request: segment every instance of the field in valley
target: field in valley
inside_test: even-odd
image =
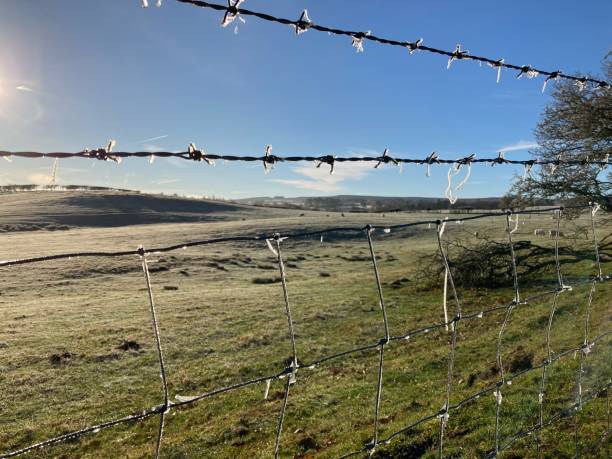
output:
[[[159,405],[163,400],[146,287],[139,255],[114,258],[81,257],[0,268],[0,455],[61,434]],[[276,258],[263,240],[212,244],[148,256],[171,400],[202,394],[249,379],[277,374],[290,364],[292,352]],[[389,232],[379,229],[371,233],[380,271],[391,337],[405,337],[385,344],[378,438],[384,438],[423,417],[437,413],[444,405],[451,334],[443,328],[442,279],[430,274],[438,250],[435,226],[426,224]],[[610,426],[607,392],[595,393],[611,381],[612,317],[610,282],[597,283],[591,301],[588,337],[597,340],[590,353],[568,352],[582,345],[591,283],[583,281],[598,274],[591,235],[575,228],[591,228],[587,213],[574,222],[562,221],[561,257],[564,282],[574,288],[559,295],[550,332],[550,348],[558,360],[548,367],[543,406],[545,423],[576,402],[578,370],[582,360],[582,398],[595,397],[580,410],[541,432],[541,446],[545,457],[573,457],[576,432],[585,456],[605,457],[606,438],[590,451]],[[363,231],[344,232],[287,239],[281,243],[296,337],[298,362],[302,366],[343,351],[378,343],[385,333],[368,243]],[[260,209],[242,206],[193,210],[206,216],[189,221],[125,225],[73,225],[79,218],[69,217],[66,230],[10,231],[10,225],[36,225],[43,215],[57,215],[44,200],[18,219],[3,209],[0,222],[9,229],[0,236],[0,259],[95,250],[117,251],[223,237],[319,230],[334,226],[361,228],[368,223],[381,227],[454,215],[419,213],[364,214]],[[379,349],[365,349],[298,370],[288,398],[280,447],[281,457],[335,457],[362,448],[374,435]],[[286,380],[272,380],[265,399],[266,382],[234,390],[168,412],[161,457],[271,457]],[[503,386],[499,420],[500,445],[538,423],[541,369],[528,371],[546,359],[546,336],[554,295],[535,296],[556,289],[557,277],[553,263],[535,275],[518,277],[521,297],[534,299],[513,309],[502,342],[504,369],[512,384]],[[451,406],[499,381],[496,355],[499,330],[514,293],[511,280],[494,287],[465,283],[457,286],[464,318],[459,323],[451,393]],[[25,457],[151,457],[159,423],[155,418],[127,424],[34,452]],[[496,397],[490,391],[450,412],[443,451],[446,457],[482,457],[495,446]],[[376,449],[375,457],[434,457],[437,453],[439,419],[435,417]],[[451,262],[461,253],[460,246],[483,237],[507,245],[506,216],[448,224],[444,236]],[[514,243],[532,241],[545,249],[544,259],[553,260],[554,239],[534,235],[534,229],[554,229],[551,212],[520,217]],[[517,441],[501,458],[536,456],[535,433]],[[604,240],[612,231],[607,215],[597,214],[597,239]],[[603,273],[610,274],[610,249],[602,253]],[[6,209],[29,206],[24,195]],[[454,317],[454,303],[449,291],[449,316]],[[75,212],[64,200],[61,213]],[[479,311],[501,307],[480,317]]]

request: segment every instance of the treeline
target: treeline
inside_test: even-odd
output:
[[[125,192],[140,193],[134,190],[122,189],[98,186],[78,185],[47,185],[25,184],[11,184],[9,185],[0,185],[0,192],[6,193],[32,191],[114,191]]]
[[[462,199],[454,205],[450,205],[448,199],[442,198],[408,197],[384,197],[350,196],[338,196],[336,197],[319,197],[305,198],[304,207],[308,209],[317,209],[329,211],[354,212],[382,212],[405,211],[445,210],[450,209],[459,210],[482,209],[496,209],[500,207],[502,198]]]
[[[442,198],[412,197],[384,197],[370,196],[338,195],[340,196],[318,197],[284,198],[283,197],[243,199],[239,201],[246,204],[306,210],[315,210],[339,212],[374,212],[415,211],[439,211],[448,210],[470,212],[475,209],[482,210],[493,210],[508,207],[509,203],[508,199],[503,197],[479,198],[463,198],[453,205],[449,203],[448,199]],[[550,205],[552,201],[542,200],[534,205]]]

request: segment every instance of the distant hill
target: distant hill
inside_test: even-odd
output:
[[[347,212],[382,212],[440,210],[448,209],[459,210],[465,210],[478,209],[483,210],[498,209],[503,207],[502,197],[478,198],[468,199],[462,198],[455,205],[451,205],[447,199],[443,198],[409,197],[386,197],[351,195],[338,195],[326,197],[298,197],[294,198],[276,197],[259,197],[242,199],[235,201],[244,204],[259,206],[287,208],[296,209]],[[549,205],[548,201],[543,201],[538,205]]]
[[[43,229],[50,230],[68,229],[72,227],[110,227],[145,224],[164,223],[225,221],[256,218],[266,218],[285,214],[287,211],[259,208],[240,204],[203,199],[194,199],[146,194],[130,191],[107,189],[100,189],[96,191],[77,189],[70,191],[15,191],[14,188],[8,191],[3,186],[0,190],[0,231],[18,231]]]

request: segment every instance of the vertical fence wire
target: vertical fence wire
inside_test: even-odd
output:
[[[536,448],[538,457],[541,457],[542,453],[541,446],[541,430],[544,425],[544,405],[546,390],[546,384],[547,368],[552,362],[552,357],[553,359],[550,343],[551,331],[560,290],[558,290],[553,294],[546,332],[546,340],[545,344],[546,348],[546,357],[543,363],[542,368],[538,398],[538,421],[537,428],[535,435]]]
[[[506,382],[502,356],[502,343],[503,335],[508,324],[512,313],[515,307],[520,304],[520,295],[518,278],[516,257],[512,235],[511,222],[512,212],[508,211],[506,214],[506,231],[508,239],[514,290],[514,298],[507,308],[498,334],[497,347],[497,353],[496,357],[500,380],[494,393],[496,399],[495,422],[495,454],[499,454],[500,440],[500,415],[502,400],[503,398],[501,389]]]
[[[598,240],[596,235],[595,216],[599,208],[599,206],[595,204],[592,204],[590,209],[591,225],[596,262],[597,272],[597,276],[600,280],[603,276],[603,273],[601,263]]]
[[[295,373],[298,368],[298,364],[296,344],[293,323],[286,279],[286,273],[282,256],[281,247],[281,241],[284,239],[277,233],[274,237],[277,259],[280,275],[289,332],[292,349],[292,358],[290,366],[290,371],[287,372],[283,401],[281,407],[275,440],[274,454],[277,459],[280,454],[280,443],[284,418],[289,395],[290,385],[295,382]]]
[[[369,225],[365,227],[365,231],[373,267],[383,322],[385,337],[379,341],[379,361],[377,379],[377,386],[375,404],[374,435],[372,442],[369,446],[369,456],[373,455],[378,445],[379,437],[379,428],[380,408],[382,392],[383,371],[384,359],[384,349],[390,338],[388,321],[380,275],[373,244],[372,237],[373,228]]]
[[[436,229],[438,248],[448,280],[450,285],[455,305],[455,315],[451,322],[451,348],[449,353],[447,375],[445,391],[445,401],[442,409],[440,412],[438,448],[438,455],[441,459],[443,452],[444,435],[449,416],[451,390],[457,337],[457,330],[459,321],[461,318],[461,305],[458,297],[447,254],[443,249],[442,238],[446,223],[438,220]]]
[[[163,396],[164,399],[163,408],[160,412],[159,426],[156,443],[154,457],[156,459],[160,456],[164,427],[165,415],[169,408],[169,402],[168,387],[164,360],[159,331],[154,298],[150,279],[150,275],[147,260],[147,253],[142,245],[139,249],[139,253],[141,257],[142,267],[145,279],[149,302],[152,326],[158,358],[160,370],[160,377],[162,382]]]
[[[577,374],[577,411],[582,410],[583,396],[583,391],[582,380],[584,372],[585,360],[590,351],[589,334],[589,323],[591,307],[596,287],[596,280],[591,285],[585,308],[583,340],[583,345],[579,355],[579,366]],[[576,416],[575,429],[575,451],[576,457],[580,457],[579,430],[578,416]]]
[[[579,353],[579,367],[577,373],[576,387],[577,393],[577,401],[575,411],[574,427],[575,457],[580,457],[582,452],[580,443],[579,432],[580,425],[578,413],[582,410],[583,398],[583,385],[582,383],[584,371],[585,361],[591,350],[591,345],[589,341],[589,324],[592,301],[596,288],[597,280],[603,278],[598,242],[595,227],[595,215],[599,208],[597,204],[591,203],[590,214],[590,219],[593,241],[595,259],[597,274],[592,283],[589,292],[585,308],[583,340],[583,345]],[[608,390],[606,388],[606,398]]]
[[[561,232],[561,225],[562,209],[553,211],[553,217],[555,220],[555,225],[556,229],[552,231],[554,239],[554,257],[555,269],[557,280],[557,289],[554,294],[551,306],[547,325],[546,338],[546,358],[542,367],[540,383],[540,388],[538,396],[538,429],[535,436],[536,447],[538,458],[542,456],[541,445],[541,430],[544,425],[544,402],[546,391],[546,383],[547,369],[553,360],[553,352],[551,348],[551,335],[553,322],[558,303],[559,297],[562,293],[571,289],[571,287],[565,285],[563,279],[559,250],[559,239]]]

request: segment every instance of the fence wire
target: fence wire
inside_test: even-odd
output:
[[[159,458],[163,445],[165,415],[174,408],[193,404],[231,391],[265,382],[267,392],[272,381],[285,380],[283,397],[277,423],[274,445],[274,457],[280,457],[283,426],[291,386],[296,381],[298,370],[315,370],[325,362],[376,349],[379,353],[375,396],[373,401],[374,425],[372,440],[358,450],[346,453],[343,457],[363,455],[372,456],[378,449],[426,422],[438,419],[439,426],[437,452],[440,458],[444,455],[445,428],[452,413],[488,394],[494,394],[496,401],[494,442],[486,457],[496,457],[522,439],[533,434],[538,453],[541,453],[541,431],[567,418],[575,417],[576,433],[574,437],[576,455],[599,448],[605,443],[610,433],[610,410],[609,391],[612,384],[612,365],[607,383],[587,393],[582,388],[582,378],[586,356],[604,339],[612,335],[612,329],[590,338],[589,325],[593,296],[597,285],[610,280],[612,276],[603,274],[594,217],[597,206],[586,206],[591,214],[592,241],[594,249],[597,274],[591,278],[576,279],[571,287],[563,283],[559,253],[559,223],[563,207],[487,213],[467,217],[442,220],[427,220],[389,226],[339,227],[307,232],[266,234],[255,236],[229,237],[196,241],[149,249],[141,247],[133,251],[67,253],[28,258],[0,261],[0,268],[77,257],[118,257],[135,254],[140,257],[148,297],[153,336],[158,358],[163,403],[130,415],[106,421],[1,454],[0,458],[11,458],[66,442],[116,426],[159,416],[159,425],[155,441],[154,457]],[[264,241],[275,256],[279,271],[292,355],[289,365],[277,372],[223,387],[192,397],[177,397],[175,401],[170,400],[164,359],[147,258],[149,254],[169,252],[189,247],[240,241]],[[383,337],[376,341],[304,363],[298,359],[290,298],[281,245],[286,240],[337,232],[363,233],[368,244],[381,314]],[[452,319],[411,330],[397,337],[390,334],[383,290],[372,235],[377,230],[384,229],[385,233],[398,229],[435,223],[439,256],[446,271],[455,307],[455,314]],[[379,430],[385,347],[391,342],[403,340],[441,328],[449,328],[451,336],[443,403],[441,408],[382,438]],[[443,236],[447,223],[505,216],[514,291],[514,298],[510,303],[463,315],[451,270],[451,264],[443,243]],[[499,378],[496,383],[451,405],[451,396],[459,322],[468,326],[470,321],[499,311],[504,311],[504,318],[498,334],[496,364]],[[534,214],[552,214],[556,221],[554,256],[557,281],[556,287],[520,298],[519,279],[511,225],[513,215]],[[532,302],[552,296],[552,303],[546,327],[546,358],[539,364],[508,374],[504,370],[502,359],[503,337],[512,313],[517,308],[529,307]],[[518,378],[537,370],[541,370],[538,399],[539,411],[536,424],[511,436],[505,443],[501,442],[499,429],[503,396],[502,390]],[[584,313],[583,340],[570,348],[556,353],[551,350],[551,331],[559,297],[579,285],[590,285]],[[548,389],[547,370],[555,363],[575,353],[581,354],[576,380],[577,396],[575,402],[544,422],[543,407]],[[581,452],[579,443],[577,415],[583,406],[604,393],[606,397],[607,429],[597,441]]]
[[[530,169],[535,166],[549,166],[552,174],[558,166],[595,166],[601,169],[609,167],[609,157],[599,159],[586,156],[579,159],[565,159],[560,156],[555,159],[543,159],[515,160],[505,158],[504,152],[499,152],[496,157],[479,158],[474,154],[456,159],[441,159],[435,151],[423,158],[410,158],[394,157],[389,154],[389,150],[385,149],[380,156],[339,156],[332,154],[316,155],[274,155],[270,146],[266,147],[263,155],[227,155],[207,152],[203,149],[197,149],[191,143],[186,151],[114,151],[114,140],[106,146],[94,149],[86,149],[76,152],[57,151],[53,152],[27,151],[14,151],[0,150],[0,156],[10,161],[12,157],[31,159],[42,158],[67,159],[74,158],[95,159],[99,160],[120,162],[125,158],[146,158],[150,160],[157,157],[178,159],[199,162],[204,162],[210,165],[214,165],[214,161],[239,162],[258,162],[262,164],[265,171],[269,171],[276,163],[291,162],[309,162],[316,163],[318,168],[323,164],[328,165],[332,173],[336,163],[353,162],[363,162],[374,163],[374,168],[378,168],[384,164],[399,166],[403,164],[412,164],[429,166],[434,165],[470,166],[474,164],[503,165],[520,165]]]
[[[397,40],[381,37],[373,34],[369,31],[353,31],[317,24],[310,20],[308,13],[305,9],[297,20],[283,18],[269,14],[250,10],[240,7],[244,0],[228,0],[227,5],[218,4],[200,0],[177,0],[178,2],[192,5],[198,7],[224,12],[222,23],[223,28],[242,16],[250,16],[269,22],[290,26],[298,35],[309,30],[314,30],[332,35],[351,37],[351,43],[359,53],[363,51],[364,41],[369,41],[384,45],[399,47],[407,50],[412,54],[416,51],[436,54],[448,58],[447,67],[448,69],[454,61],[463,60],[470,60],[486,64],[496,70],[498,83],[501,76],[501,69],[508,69],[518,71],[517,78],[524,76],[531,78],[541,75],[546,76],[542,90],[543,92],[548,82],[563,79],[572,81],[582,90],[587,83],[602,89],[609,89],[611,85],[606,81],[584,76],[576,76],[565,73],[560,70],[550,71],[541,70],[528,65],[517,65],[506,63],[503,58],[493,59],[471,54],[458,44],[454,50],[450,51],[424,45],[422,38],[413,42]],[[158,0],[158,7],[162,2]]]

